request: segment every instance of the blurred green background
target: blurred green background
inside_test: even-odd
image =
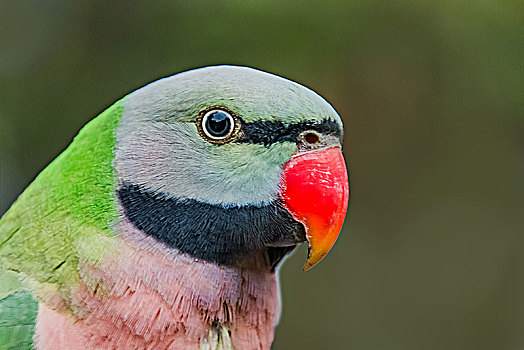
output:
[[[301,272],[306,250],[302,248],[281,269],[283,312],[273,349],[401,349],[524,349],[524,1],[409,1],[292,1],[272,0],[198,1],[0,1],[0,214],[5,211],[34,176],[66,146],[82,125],[124,95],[155,79],[197,67],[225,63],[251,66],[293,79],[314,89],[334,105],[346,124],[345,155],[350,168],[352,189],[351,208],[343,232],[328,258],[308,273]]]

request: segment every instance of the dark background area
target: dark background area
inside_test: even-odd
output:
[[[66,147],[79,128],[119,98],[153,80],[196,67],[226,63],[251,66],[290,78],[314,89],[331,102],[345,121],[345,156],[350,169],[352,193],[350,213],[336,246],[323,262],[307,273],[300,272],[306,252],[302,247],[281,269],[283,312],[273,349],[348,349],[367,350],[446,349],[524,349],[524,3],[520,1],[378,1],[374,0],[326,1],[237,0],[233,1],[0,1],[0,213],[4,212],[41,169]]]

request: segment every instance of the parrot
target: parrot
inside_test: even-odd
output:
[[[342,150],[343,124],[335,109],[322,97],[308,88],[285,78],[249,67],[222,65],[194,69],[155,81],[123,97],[85,125],[64,151],[42,170],[0,219],[0,349],[270,349],[280,316],[279,267],[298,245],[307,244],[308,251],[304,270],[310,269],[326,256],[339,236],[348,209],[349,195],[348,173]]]

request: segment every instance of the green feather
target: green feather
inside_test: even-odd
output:
[[[117,217],[114,194],[115,178],[112,163],[115,145],[115,129],[123,112],[120,100],[85,126],[67,149],[42,171],[0,220],[0,267],[6,270],[21,272],[20,277],[25,286],[37,291],[39,297],[44,298],[54,291],[58,291],[67,302],[71,288],[79,279],[77,266],[80,258],[85,257],[90,260],[99,259],[107,250],[103,237],[111,237],[115,234],[109,229]]]
[[[32,349],[35,324],[36,317],[38,312],[38,302],[34,300],[30,293],[26,291],[19,291],[0,299],[0,349],[5,350],[19,350]]]

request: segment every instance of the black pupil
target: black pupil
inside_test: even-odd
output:
[[[222,111],[214,111],[208,115],[205,126],[209,134],[214,137],[222,137],[226,136],[229,132],[231,127],[231,121],[229,115]]]

